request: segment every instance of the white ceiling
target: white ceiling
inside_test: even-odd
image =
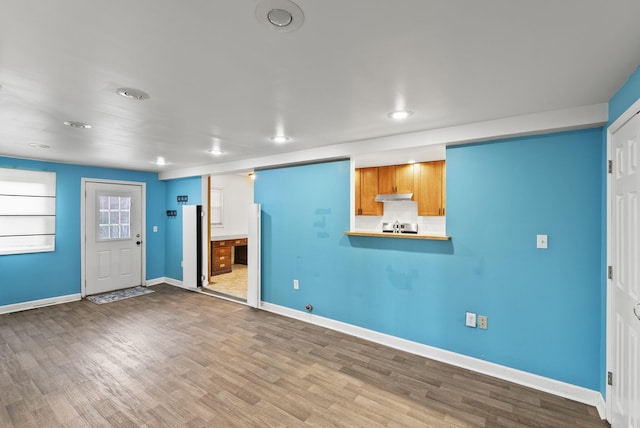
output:
[[[277,32],[258,20],[255,11],[259,0],[3,0],[0,22],[0,155],[150,171],[168,171],[237,161],[374,138],[547,111],[606,103],[640,63],[640,0],[393,0],[297,0],[304,14],[304,25],[294,32]],[[135,101],[116,95],[119,87],[134,87],[150,94],[149,100]],[[399,123],[388,119],[387,112],[401,108],[413,110],[413,116]],[[64,120],[91,123],[92,129],[73,129],[63,125]],[[292,140],[279,146],[268,138],[282,131]],[[225,154],[216,158],[207,152],[217,140]],[[169,166],[154,165],[157,156],[165,157]],[[47,149],[29,145],[48,145]]]

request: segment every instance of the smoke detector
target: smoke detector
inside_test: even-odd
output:
[[[294,31],[301,27],[304,21],[304,15],[300,7],[295,3],[289,0],[262,0],[257,5],[255,11],[256,19],[262,24],[275,31],[286,32]]]

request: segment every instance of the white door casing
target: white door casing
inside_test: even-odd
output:
[[[82,292],[83,296],[101,293],[143,284],[144,270],[144,183],[114,182],[83,179],[83,205],[82,209],[83,237],[82,242],[83,270]]]
[[[248,265],[247,288],[247,305],[256,308],[260,308],[261,296],[261,271],[260,273],[261,254],[260,250],[261,244],[260,240],[261,232],[261,205],[257,203],[251,203],[249,207],[248,242]]]
[[[613,427],[640,428],[640,320],[635,314],[640,314],[640,227],[640,114],[636,114],[621,126],[614,123],[609,131],[608,146],[609,158],[612,162],[612,168],[608,178],[608,264],[611,268],[611,274],[608,280],[607,341],[607,366],[611,376],[611,384],[607,388],[608,418]]]

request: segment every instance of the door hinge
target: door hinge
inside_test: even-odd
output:
[[[608,275],[607,273],[608,279],[613,280],[613,268],[612,266],[608,266]]]
[[[608,173],[611,174],[612,174],[613,170],[613,162],[612,160],[608,160]]]
[[[611,371],[610,370],[607,374],[607,384],[610,386],[614,385],[613,384],[613,375]]]

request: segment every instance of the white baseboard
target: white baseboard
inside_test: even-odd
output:
[[[43,307],[81,300],[81,293],[73,294],[31,301],[1,306],[0,307],[0,314],[5,314],[22,311]]]
[[[598,401],[595,407],[597,408],[598,413],[602,420],[608,419],[607,418],[607,416],[606,403],[602,395],[598,393]]]
[[[334,330],[407,352],[460,367],[549,393],[596,407],[600,415],[604,420],[604,400],[599,392],[585,388],[486,361],[449,351],[400,338],[331,319],[311,314],[266,302],[261,302],[259,307],[264,310]]]
[[[163,283],[168,283],[169,279],[170,278],[164,277],[158,277],[160,278],[147,279],[145,282],[144,286],[148,286],[146,287],[157,285]]]

